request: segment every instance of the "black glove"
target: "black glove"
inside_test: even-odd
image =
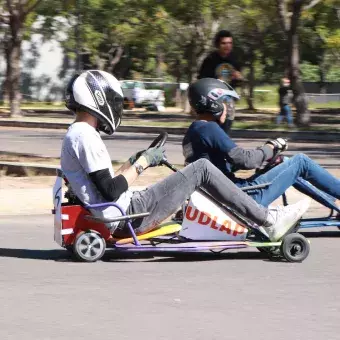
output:
[[[139,151],[130,157],[129,160],[129,161],[132,166],[136,161],[146,150],[143,150]]]
[[[155,147],[147,149],[141,156],[144,156],[148,164],[148,167],[154,167],[160,164],[164,158],[164,156],[165,148],[162,146],[158,147]]]
[[[270,140],[265,143],[266,144],[264,145],[269,144],[273,146],[274,146],[274,153],[281,152],[283,152],[287,150],[288,148],[288,144],[286,139],[282,138],[278,138],[274,140]]]

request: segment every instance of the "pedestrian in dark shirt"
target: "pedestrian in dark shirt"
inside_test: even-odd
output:
[[[292,127],[294,126],[293,121],[292,113],[289,103],[290,105],[290,80],[287,78],[283,78],[281,81],[281,85],[278,90],[279,94],[279,103],[280,111],[276,121],[279,125],[283,120],[285,117],[287,120],[288,126]]]
[[[214,43],[216,50],[210,53],[204,60],[199,71],[198,79],[205,78],[214,78],[222,80],[234,86],[238,80],[242,80],[242,76],[240,72],[241,67],[232,50],[233,48],[233,39],[232,35],[229,31],[225,30],[220,30],[216,35],[214,39]]]

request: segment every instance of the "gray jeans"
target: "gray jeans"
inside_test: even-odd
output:
[[[133,214],[145,212],[150,212],[150,215],[144,218],[135,220],[132,224],[138,234],[146,232],[155,228],[160,223],[176,211],[194,191],[200,187],[204,188],[205,190],[220,202],[231,208],[241,215],[261,226],[265,224],[268,212],[267,209],[259,205],[249,196],[242,191],[208,160],[204,159],[200,159],[192,163],[181,170],[171,175],[160,182],[153,185],[145,190],[134,193],[130,206],[128,207],[127,214]],[[121,226],[117,230],[118,233],[126,230],[119,230]]]

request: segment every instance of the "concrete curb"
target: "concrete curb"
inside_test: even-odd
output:
[[[40,164],[38,163],[28,163],[12,162],[0,161],[0,172],[4,175],[28,176],[33,175],[38,175],[47,176],[56,175],[57,166]]]
[[[231,136],[237,138],[262,139],[284,137],[295,141],[299,140],[322,141],[332,141],[340,139],[340,132],[314,131],[292,131],[276,130],[272,131],[266,130],[259,130],[237,129],[232,131]],[[166,131],[170,134],[177,135],[184,135],[187,129],[188,128],[174,127],[141,126],[130,126],[126,125],[119,127],[119,132],[138,133],[144,133],[157,134],[162,131]],[[13,127],[38,128],[55,129],[68,129],[69,123],[39,122],[11,120],[0,120],[0,126]]]

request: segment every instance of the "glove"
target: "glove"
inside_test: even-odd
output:
[[[143,150],[139,151],[130,157],[129,160],[129,161],[132,166],[136,161],[146,150]]]
[[[274,146],[274,152],[282,152],[287,150],[288,148],[288,144],[286,139],[282,138],[278,138],[274,140],[270,140],[265,143],[266,144],[264,145],[269,144],[273,146]]]
[[[154,167],[160,164],[164,157],[165,148],[162,146],[160,147],[155,147],[147,149],[145,152],[143,152],[141,156],[144,156],[148,164],[148,167]]]

